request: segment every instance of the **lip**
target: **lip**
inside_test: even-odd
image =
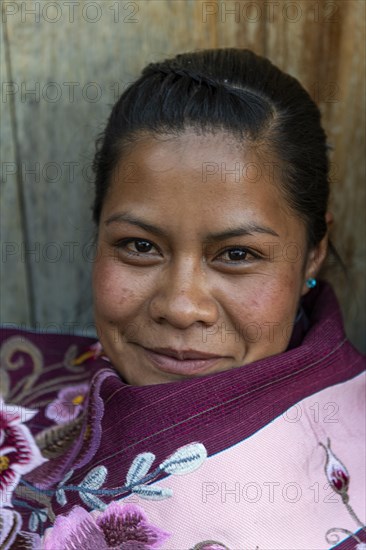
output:
[[[189,376],[209,369],[225,357],[201,352],[193,350],[174,350],[167,348],[158,348],[150,349],[140,346],[143,350],[146,356],[162,371],[167,373],[183,375]]]
[[[205,353],[197,350],[187,349],[175,350],[171,348],[144,348],[157,354],[171,357],[180,360],[185,360],[208,359],[222,357],[222,356],[215,354],[209,353]]]

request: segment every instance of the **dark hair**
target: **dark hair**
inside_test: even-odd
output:
[[[309,95],[296,79],[283,72],[268,60],[246,49],[226,48],[202,50],[185,53],[157,63],[151,63],[144,68],[139,78],[126,89],[114,106],[105,129],[97,141],[97,148],[93,164],[96,190],[93,211],[94,222],[98,225],[103,202],[114,171],[122,151],[133,143],[142,133],[156,134],[178,133],[189,127],[205,131],[224,130],[248,142],[264,144],[267,151],[273,154],[285,169],[286,177],[282,178],[281,187],[291,208],[299,215],[306,225],[308,249],[314,246],[324,237],[327,229],[325,218],[329,194],[329,165],[325,132],[322,127],[320,111]]]

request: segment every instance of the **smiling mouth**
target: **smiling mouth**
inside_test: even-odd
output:
[[[223,356],[211,353],[207,353],[195,350],[189,349],[183,350],[175,350],[171,348],[143,348],[158,354],[168,356],[180,360],[192,360],[199,359],[197,360],[205,359],[218,358]]]
[[[143,351],[145,356],[160,370],[167,373],[184,375],[186,376],[193,375],[197,373],[205,371],[209,369],[221,360],[228,357],[205,353],[193,350],[174,350],[167,348],[157,348],[151,349],[140,346]]]

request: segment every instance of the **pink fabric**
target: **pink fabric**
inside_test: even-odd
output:
[[[365,372],[349,381],[326,389],[301,401],[248,439],[210,458],[197,470],[184,480],[171,476],[158,484],[172,488],[175,497],[158,504],[144,501],[135,496],[128,497],[125,501],[143,505],[152,521],[162,524],[174,534],[170,541],[171,548],[189,548],[198,539],[217,539],[229,548],[251,548],[285,550],[322,549],[331,547],[326,541],[325,535],[329,528],[339,527],[355,533],[358,527],[339,497],[329,486],[324,472],[325,452],[319,444],[329,437],[334,451],[346,465],[351,477],[349,494],[352,507],[360,518],[366,519],[365,487],[366,483],[364,458],[366,454],[365,424],[366,412],[365,403],[366,377]],[[334,532],[333,541],[346,539],[347,535],[341,532]],[[356,549],[356,540],[351,548]],[[169,512],[174,508],[174,516]]]

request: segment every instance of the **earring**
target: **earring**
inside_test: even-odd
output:
[[[306,283],[307,287],[311,289],[314,288],[317,284],[317,282],[315,278],[310,278],[308,279],[307,279]]]

